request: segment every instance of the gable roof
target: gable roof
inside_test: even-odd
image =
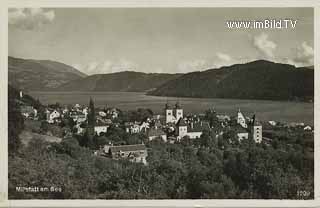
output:
[[[146,150],[146,148],[144,144],[136,144],[134,145],[125,145],[115,146],[111,146],[109,150],[110,150],[112,154],[113,153],[121,151],[125,152],[129,151],[133,151]]]
[[[180,118],[176,125],[179,127],[182,126],[187,126],[187,124],[184,120],[183,118]]]

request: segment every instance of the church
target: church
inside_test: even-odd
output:
[[[262,141],[262,127],[261,123],[256,120],[255,116],[254,114],[252,118],[249,122],[249,126],[246,122],[246,119],[240,110],[239,108],[238,113],[236,119],[238,126],[239,127],[234,129],[237,131],[237,135],[240,142],[243,139],[247,139],[250,137],[257,143],[261,143]]]
[[[194,122],[192,121],[188,123],[185,120],[183,116],[183,110],[179,102],[176,102],[174,108],[170,108],[172,107],[167,103],[166,102],[165,109],[165,123],[168,125],[174,125],[175,129],[175,135],[178,140],[186,136],[190,138],[191,139],[200,138],[204,129],[210,129],[209,123],[207,122]]]
[[[176,124],[179,120],[181,118],[183,118],[183,110],[179,102],[178,101],[175,105],[174,109],[173,107],[172,109],[168,102],[167,104],[166,102],[165,109],[165,123],[168,124],[172,123]]]

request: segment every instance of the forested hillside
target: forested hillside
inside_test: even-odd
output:
[[[149,92],[150,95],[167,96],[215,98],[259,99],[278,100],[297,100],[308,101],[313,100],[314,88],[314,70],[309,68],[297,68],[291,65],[275,63],[263,60],[259,60],[245,64],[238,64],[227,67],[222,67],[218,69],[212,69],[201,72],[194,72],[186,74],[161,86],[153,91]]]
[[[41,90],[39,91],[48,90],[53,90],[61,85],[70,81],[78,79],[87,76],[74,68],[65,64],[53,61],[47,60],[41,60],[23,59],[11,57],[8,57],[8,73],[9,83],[13,86],[17,88],[24,90]]]

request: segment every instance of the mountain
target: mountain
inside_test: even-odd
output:
[[[171,80],[173,80],[181,76],[183,74],[170,74],[150,73],[146,73],[129,71],[120,72],[109,74],[99,74],[93,75],[80,79],[72,81],[59,87],[59,90],[76,91],[115,91],[140,92],[149,91],[154,89],[166,83]]]
[[[226,67],[222,67],[218,69],[210,69],[205,71],[188,73],[166,83],[152,91],[148,92],[149,95],[164,96],[194,97],[207,98],[225,98],[248,99],[290,100],[299,100],[308,101],[313,100],[314,90],[314,70],[306,67],[297,68],[294,66],[286,64],[275,63],[263,60],[258,60],[244,64],[238,64]]]
[[[70,81],[85,77],[86,75],[82,73],[74,68],[65,64],[53,61],[47,60],[36,60],[15,58],[9,56],[8,59],[9,84],[13,85],[15,87],[25,90],[53,90],[61,85],[66,83]]]

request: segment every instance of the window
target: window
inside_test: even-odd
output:
[[[169,117],[171,114],[171,112],[168,112]]]

